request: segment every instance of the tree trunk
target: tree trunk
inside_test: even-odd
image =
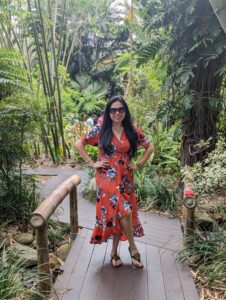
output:
[[[193,105],[189,112],[183,117],[182,124],[182,140],[181,159],[182,165],[187,165],[191,166],[195,163],[202,160],[206,155],[214,149],[217,139],[217,130],[216,126],[221,108],[222,102],[221,88],[223,77],[224,76],[216,75],[217,70],[222,63],[226,53],[225,51],[218,59],[209,64],[207,68],[202,65],[198,66],[194,79],[193,79],[188,89],[195,92]]]

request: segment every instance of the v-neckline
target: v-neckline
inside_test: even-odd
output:
[[[122,141],[122,137],[124,133],[124,127],[123,129],[120,136],[118,137],[113,130],[112,128],[112,130],[113,134],[117,140],[121,143]]]

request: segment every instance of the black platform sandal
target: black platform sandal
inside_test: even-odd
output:
[[[138,252],[132,255],[131,252],[130,247],[128,248],[132,261],[132,265],[136,268],[143,268],[143,263],[141,266],[137,265],[133,262],[133,259],[141,263],[143,262],[141,262],[140,253],[138,253]]]
[[[116,254],[112,254],[114,255],[111,255],[111,263],[113,268],[118,268],[122,266],[122,263],[118,265],[114,265],[113,262],[114,259],[117,263],[118,260],[121,260],[120,256]]]

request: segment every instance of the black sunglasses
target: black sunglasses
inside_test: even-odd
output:
[[[118,112],[119,113],[125,113],[126,110],[125,107],[120,107],[118,108],[110,108],[110,113],[115,114]]]

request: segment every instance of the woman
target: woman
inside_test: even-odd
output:
[[[76,143],[76,147],[87,164],[96,170],[97,193],[96,210],[96,224],[91,239],[91,243],[99,244],[107,241],[108,237],[113,237],[111,257],[111,262],[113,267],[119,267],[123,264],[117,252],[119,241],[128,239],[129,245],[129,250],[133,265],[138,268],[143,267],[137,247],[134,241],[134,236],[144,236],[143,229],[138,218],[137,209],[136,196],[134,190],[134,185],[133,172],[143,166],[154,150],[153,146],[144,135],[140,129],[136,128],[132,125],[130,113],[127,105],[122,96],[113,96],[106,105],[102,127],[97,124],[93,129],[83,136]],[[88,144],[99,147],[98,161],[94,162],[88,155],[84,146]],[[131,160],[136,154],[138,146],[143,146],[145,150],[142,156],[137,163],[132,163]]]

